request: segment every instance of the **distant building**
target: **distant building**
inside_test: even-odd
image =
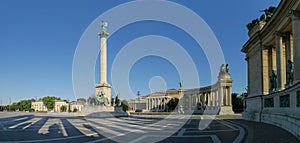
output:
[[[40,101],[32,101],[32,103],[31,108],[35,110],[36,111],[48,111],[47,107],[44,105],[43,101],[39,100]]]
[[[74,102],[68,103],[65,101],[61,100],[57,100],[56,102],[55,100],[55,104],[53,110],[55,112],[61,112],[61,107],[64,106],[66,107],[66,111],[68,112],[70,107],[70,111],[73,112],[76,107],[77,111],[81,111],[84,105],[84,103],[80,102]],[[31,108],[35,110],[36,111],[40,111],[40,112],[44,111],[48,111],[48,108],[44,105],[43,101],[39,100],[37,101],[32,101],[32,103]]]
[[[66,102],[62,100],[57,100],[56,102],[55,100],[55,105],[53,110],[55,111],[53,112],[61,112],[61,107],[64,106],[66,107],[66,111],[70,110],[69,109],[69,104]]]
[[[73,113],[74,109],[77,109],[77,111],[82,111],[82,109],[84,105],[84,103],[82,102],[72,102],[68,103],[70,104],[70,111],[72,111]]]

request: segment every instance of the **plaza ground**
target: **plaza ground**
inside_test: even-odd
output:
[[[132,143],[143,142],[153,142],[158,141],[164,143],[184,143],[188,142],[221,143],[241,142],[250,143],[254,142],[291,143],[296,143],[300,141],[290,133],[280,128],[273,125],[242,120],[240,115],[226,116],[208,116],[194,115],[190,116],[186,115],[175,115],[168,119],[163,115],[137,115],[126,117],[110,118],[88,118],[81,116],[77,116],[65,114],[30,113],[16,113],[0,112],[0,141],[3,142],[85,142],[99,142],[103,143],[118,142],[128,142]]]

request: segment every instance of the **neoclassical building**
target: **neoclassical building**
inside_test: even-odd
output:
[[[61,112],[61,107],[64,106],[66,107],[66,111],[69,111],[69,107],[72,112],[75,110],[73,109],[77,109],[77,111],[81,111],[84,105],[84,103],[77,102],[73,102],[67,103],[66,101],[60,100],[56,100],[55,103],[53,110],[55,112]],[[31,108],[35,110],[35,111],[44,112],[48,111],[48,109],[44,104],[42,100],[37,100],[39,101],[32,101],[31,106]]]
[[[300,0],[282,0],[275,10],[270,13],[267,13],[258,20],[251,21],[253,22],[247,25],[248,29],[249,40],[243,46],[242,50],[246,55],[246,59],[248,67],[248,96],[246,99],[246,109],[243,113],[243,118],[245,119],[269,123],[277,125],[286,129],[298,137],[300,136]]]
[[[166,106],[169,101],[173,99],[179,99],[182,104],[185,111],[195,111],[202,112],[210,110],[214,112],[210,113],[221,114],[234,114],[232,110],[231,91],[232,81],[228,72],[228,65],[222,65],[218,78],[218,82],[210,86],[200,88],[188,89],[184,89],[182,85],[177,89],[173,89],[165,91],[155,92],[145,96],[132,100],[128,101],[129,108],[133,111],[137,110],[141,110],[144,112],[162,112],[166,110],[167,106]]]

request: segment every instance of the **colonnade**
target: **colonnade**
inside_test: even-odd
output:
[[[185,96],[188,96],[188,104],[186,104],[187,109],[194,109],[197,107],[203,110],[207,108],[210,109],[214,109],[214,107],[227,106],[232,106],[231,91],[231,86],[223,86],[216,89],[208,90],[210,91],[205,90],[204,89],[202,93],[200,87],[200,93],[192,94],[188,94],[190,95],[185,94]]]
[[[168,97],[163,96],[161,97],[150,97],[146,98],[146,110],[151,111],[164,111],[166,108],[167,101]]]
[[[274,37],[275,43],[268,45],[264,45],[264,48],[262,52],[263,62],[263,66],[264,88],[264,93],[268,92],[279,91],[284,89],[299,81],[300,81],[300,29],[299,31],[300,23],[300,11],[291,11],[291,30],[287,31],[284,29],[279,29],[274,33]],[[276,78],[273,82],[271,78],[273,76]]]

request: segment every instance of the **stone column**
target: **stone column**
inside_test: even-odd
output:
[[[201,100],[202,104],[202,108],[201,106],[202,109],[205,103],[204,102],[205,94],[207,93],[203,93],[202,96],[202,102]]]
[[[208,94],[208,100],[207,104],[209,104],[206,106],[211,106],[211,94]]]
[[[221,85],[219,88],[219,93],[218,97],[219,99],[219,103],[217,103],[221,106],[224,106],[224,100],[223,102],[224,98],[224,95],[223,88]]]
[[[227,105],[232,106],[232,100],[231,91],[231,87],[228,87],[229,99],[229,104]]]
[[[216,99],[217,101],[216,97],[216,93],[217,92],[213,91],[212,102],[212,106],[216,106]]]
[[[189,95],[189,109],[192,109],[192,95]]]
[[[293,58],[292,54],[293,54],[292,50],[293,52],[291,45],[291,35],[288,31],[286,34],[285,32],[285,40],[286,54],[285,52],[286,57],[286,61],[290,60],[293,61],[293,59],[291,58]]]
[[[215,93],[216,93],[215,98],[216,96],[216,106],[221,106],[220,102],[221,103],[220,93],[218,89]]]
[[[293,11],[294,14],[292,18],[292,25],[293,41],[293,45],[294,61],[294,83],[300,81],[300,27],[300,12],[298,11]]]
[[[99,33],[101,43],[100,50],[100,83],[107,83],[107,52],[106,52],[107,50],[106,39],[108,35],[108,33],[104,31],[100,32],[102,33]]]
[[[146,110],[148,110],[148,100],[147,98],[145,102],[146,106]]]
[[[286,71],[285,62],[285,58],[284,54],[285,52],[283,44],[283,39],[281,35],[281,33],[277,32],[276,35],[276,61],[277,67],[276,65],[277,69],[277,90],[280,90],[284,89],[284,85],[286,82],[285,83],[286,77]]]

